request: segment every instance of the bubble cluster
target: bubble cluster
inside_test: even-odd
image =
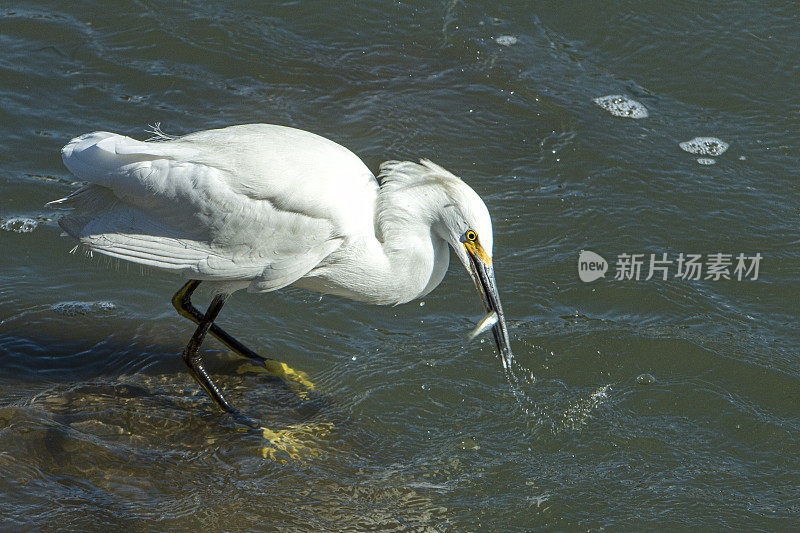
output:
[[[512,46],[518,42],[518,38],[514,36],[508,35],[504,35],[494,38],[495,42],[503,46]]]
[[[64,302],[52,305],[51,309],[56,312],[63,315],[68,316],[86,315],[104,312],[112,310],[118,307],[113,302],[107,301],[83,302],[76,302]]]
[[[680,142],[679,147],[683,150],[691,154],[711,156],[718,156],[725,152],[728,148],[729,144],[715,137],[696,137],[689,141]]]
[[[7,231],[19,233],[27,233],[31,232],[39,225],[39,221],[34,219],[22,217],[14,217],[3,221],[0,225],[0,229]]]
[[[603,109],[607,111],[613,116],[636,119],[647,118],[649,115],[647,108],[642,104],[623,95],[609,95],[593,99],[593,102]]]

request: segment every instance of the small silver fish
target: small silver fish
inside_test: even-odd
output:
[[[469,334],[469,340],[471,340],[492,328],[498,321],[498,314],[494,311],[490,311],[477,325]]]

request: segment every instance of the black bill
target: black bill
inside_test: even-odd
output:
[[[489,314],[496,313],[497,321],[492,327],[492,332],[505,369],[508,369],[513,355],[510,347],[509,338],[492,266],[471,253],[469,254],[473,277],[481,295],[485,311]]]

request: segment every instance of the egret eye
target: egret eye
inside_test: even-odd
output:
[[[474,242],[477,238],[477,234],[474,230],[470,229],[466,231],[465,236],[466,240],[470,242]]]

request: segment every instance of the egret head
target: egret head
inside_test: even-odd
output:
[[[493,236],[490,215],[482,199],[462,180],[443,168],[423,158],[418,165],[412,162],[388,161],[381,166],[382,187],[391,191],[392,207],[396,207],[403,217],[418,218],[438,236],[448,243],[469,273],[480,295],[487,314],[473,332],[472,338],[491,328],[503,363],[506,368],[512,357],[506,325],[494,276],[492,256]],[[385,208],[383,217],[387,213],[396,211]]]
[[[503,363],[506,368],[512,357],[507,329],[494,275],[492,258],[493,236],[491,220],[488,210],[482,200],[466,183],[457,178],[447,185],[449,201],[442,213],[442,224],[446,239],[470,275],[480,295],[487,314],[473,331],[471,339],[491,328]]]

